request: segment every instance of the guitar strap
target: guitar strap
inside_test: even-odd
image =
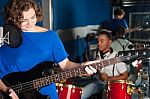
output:
[[[115,76],[114,72],[115,74],[115,63],[113,66],[113,71],[112,72],[113,76]],[[117,57],[117,53],[116,56],[114,57]]]
[[[115,40],[119,43],[123,50],[124,51],[129,43],[129,41],[125,46],[117,39]]]

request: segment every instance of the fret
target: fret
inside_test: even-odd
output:
[[[110,65],[108,61],[106,60],[104,60],[102,61],[104,66],[109,66]]]
[[[80,75],[78,73],[78,68],[73,70],[74,74],[75,77]]]
[[[75,73],[74,70],[76,69],[72,69],[70,72],[71,76],[69,77],[75,77]]]
[[[82,74],[82,68],[80,68],[78,69],[79,75],[80,77]]]
[[[101,64],[99,65],[103,67],[101,68],[104,68],[104,64],[103,61],[105,60],[103,60],[98,64]]]
[[[49,77],[45,77],[45,85],[48,85],[50,82],[48,78]]]
[[[58,82],[59,80],[59,75],[57,74],[53,76],[54,78],[53,77],[54,81],[54,82]]]
[[[67,78],[66,73],[64,72],[60,73],[62,74],[63,79]]]
[[[41,86],[45,85],[45,81],[46,83],[45,78],[46,77],[44,77],[40,79],[40,86]]]
[[[56,74],[55,78],[55,82],[56,82],[60,81],[59,76],[59,74]]]
[[[38,85],[39,83],[38,87],[41,87],[42,85],[42,79],[40,77],[39,81]]]
[[[49,79],[46,80],[49,80],[49,83],[54,82],[52,78],[52,76],[48,76],[47,78]]]
[[[62,81],[63,79],[62,73],[59,73],[58,75],[59,81]]]
[[[38,85],[39,82],[37,78],[36,80],[33,80],[33,86],[35,89],[38,88],[39,83]]]
[[[72,69],[70,72],[72,78],[73,76],[74,78],[75,74],[74,70],[76,69]]]
[[[70,77],[70,72],[68,71],[64,72],[66,73],[66,78]]]
[[[91,66],[95,68],[96,68],[97,63],[94,63],[89,66]]]
[[[96,63],[95,65],[95,69],[98,69],[98,67]]]
[[[115,59],[114,61],[113,59],[109,61],[109,64],[111,64],[115,63]]]
[[[81,75],[86,73],[85,68],[85,66],[82,66],[80,69],[80,71]]]
[[[77,69],[73,69],[74,75],[76,78],[77,74]]]
[[[56,82],[56,78],[57,74],[51,76],[54,82]]]
[[[79,76],[80,74],[80,68],[79,68],[75,70],[76,74],[75,76]]]

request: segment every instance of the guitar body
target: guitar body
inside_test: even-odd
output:
[[[36,89],[32,88],[32,83],[29,83],[29,81],[34,81],[32,80],[40,78],[44,76],[46,75],[44,74],[49,74],[46,72],[49,72],[50,75],[50,67],[51,69],[54,64],[53,62],[44,62],[42,63],[41,63],[36,66],[30,70],[29,71],[21,72],[17,72],[11,73],[3,77],[2,80],[7,86],[11,87],[17,85],[21,85],[22,83],[26,84],[27,83],[29,84],[29,88],[28,86],[27,91],[21,92],[17,92],[16,90],[16,92],[19,97],[19,99],[49,99],[47,98],[48,96],[41,95],[38,90],[39,89]],[[3,98],[6,99],[10,99],[7,95],[3,94],[2,93]],[[31,87],[31,91],[30,89]],[[20,87],[21,89],[21,86]]]

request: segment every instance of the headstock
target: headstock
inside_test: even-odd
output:
[[[145,60],[149,58],[150,58],[150,49],[147,48],[145,49],[131,50],[123,51],[119,51],[118,54],[119,57],[124,56],[131,56],[135,55],[138,57],[131,59],[131,60],[127,62],[127,64],[132,62],[138,59]]]

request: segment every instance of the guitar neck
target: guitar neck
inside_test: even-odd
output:
[[[86,74],[85,67],[87,66],[91,66],[96,69],[100,69],[99,70],[104,67],[118,63],[122,61],[130,59],[132,57],[126,56],[122,56],[124,57],[118,57],[105,60],[101,60],[100,62],[91,64],[89,65],[82,66],[78,68],[73,69],[61,72],[61,73],[56,74],[41,78],[34,80],[33,83],[34,88],[38,88],[44,86],[53,82],[59,82],[63,80],[65,80],[72,77],[81,76],[84,74]]]

